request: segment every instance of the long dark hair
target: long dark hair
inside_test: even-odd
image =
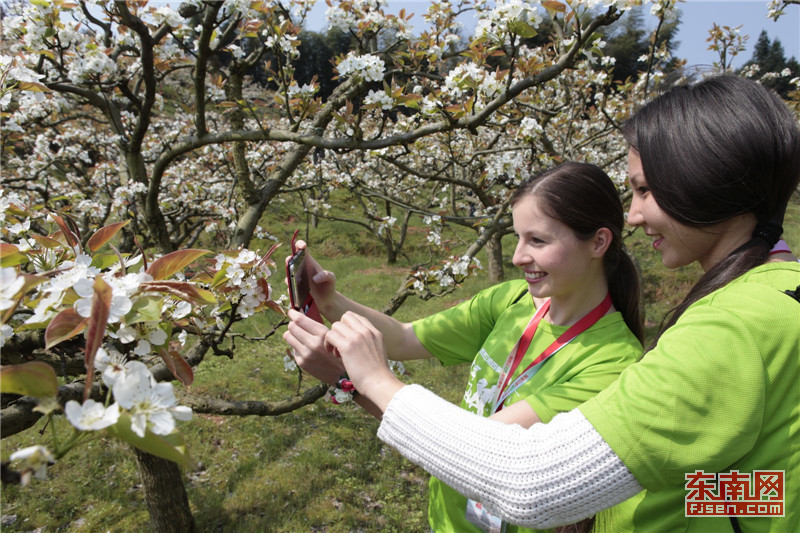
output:
[[[521,199],[530,195],[535,195],[545,214],[569,227],[579,239],[590,240],[600,228],[608,228],[612,235],[612,241],[603,258],[604,269],[614,306],[620,311],[627,325],[640,342],[644,343],[644,330],[640,302],[640,285],[638,272],[632,260],[624,248],[621,235],[624,224],[623,207],[617,190],[609,176],[597,166],[583,163],[567,162],[531,177],[522,183],[511,198],[512,206]]]
[[[694,227],[708,226],[751,212],[758,220],[751,240],[732,252],[707,271],[663,323],[653,345],[664,331],[673,324],[692,303],[716,290],[747,271],[765,262],[770,249],[780,237],[787,204],[800,179],[800,133],[792,113],[777,95],[755,82],[733,75],[721,75],[690,85],[676,86],[644,106],[623,125],[623,134],[630,145],[640,155],[645,179],[657,204],[664,212],[682,224]]]

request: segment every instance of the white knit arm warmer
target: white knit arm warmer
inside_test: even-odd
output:
[[[538,529],[572,523],[625,500],[643,490],[635,478],[581,412],[577,410],[557,415],[551,422],[535,424],[529,429],[481,417],[463,410],[418,385],[403,387],[393,398],[384,414],[377,436],[436,477],[471,499],[482,502],[490,511],[510,523]]]

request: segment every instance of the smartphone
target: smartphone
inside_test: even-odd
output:
[[[305,263],[306,253],[305,249],[300,249],[290,258],[287,264],[287,274],[289,289],[290,302],[293,308],[305,313],[310,305],[311,301],[310,294],[310,290]]]

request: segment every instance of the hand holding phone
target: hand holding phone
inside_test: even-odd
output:
[[[305,260],[306,254],[305,248],[296,251],[287,263],[287,276],[289,288],[290,303],[293,308],[305,313],[308,309],[311,299]]]
[[[294,233],[291,241],[292,255],[286,263],[286,270],[289,292],[291,306],[311,318],[321,323],[323,322],[322,318],[315,302],[311,295],[305,248],[297,248],[295,243],[299,230]]]

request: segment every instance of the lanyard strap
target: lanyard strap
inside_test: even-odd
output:
[[[537,311],[529,323],[516,346],[516,351],[513,350],[505,364],[503,373],[498,381],[500,385],[496,398],[494,412],[500,411],[506,398],[535,374],[541,364],[580,334],[588,329],[607,313],[613,303],[611,297],[608,293],[603,301],[569,328],[528,365],[518,378],[509,386],[510,381],[525,355],[535,334],[541,320],[549,310],[550,304],[549,298]]]

